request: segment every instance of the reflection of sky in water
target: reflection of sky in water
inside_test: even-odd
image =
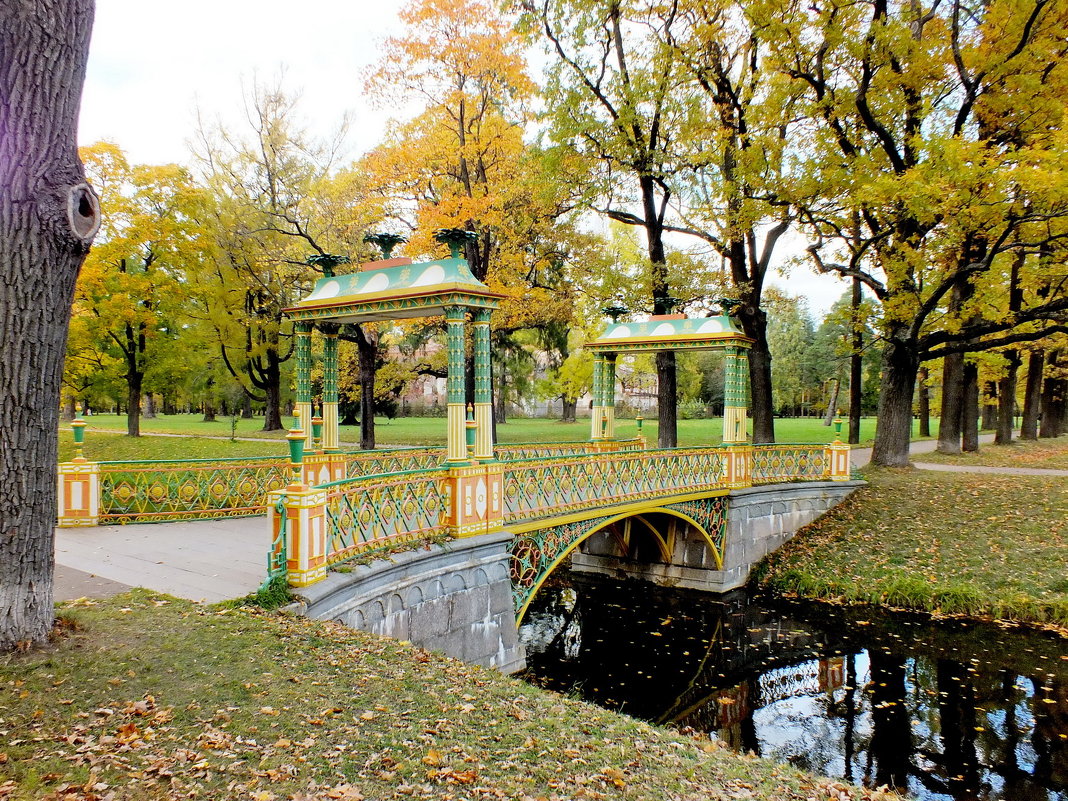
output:
[[[537,596],[519,636],[527,648],[531,681],[654,721],[710,731],[735,746],[811,771],[868,785],[896,783],[922,799],[974,801],[1068,801],[1068,645],[1041,635],[959,623],[937,627],[920,620],[798,604],[776,609],[751,604],[744,595],[708,596],[641,585],[585,579]]]

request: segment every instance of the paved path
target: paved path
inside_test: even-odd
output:
[[[82,597],[106,597],[130,586],[139,586],[196,601],[215,602],[242,596],[255,591],[266,575],[266,555],[270,545],[270,534],[266,518],[262,516],[222,520],[56,529],[56,597],[62,599]]]

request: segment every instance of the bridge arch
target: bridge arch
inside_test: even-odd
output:
[[[709,498],[713,511],[712,516],[695,514],[696,510],[681,508],[683,504],[658,506],[652,505],[627,510],[611,515],[561,523],[516,534],[511,549],[511,579],[517,626],[520,625],[531,602],[546,580],[567,557],[593,536],[608,529],[618,523],[638,521],[652,537],[664,562],[670,563],[674,544],[671,532],[666,539],[648,519],[651,514],[663,515],[673,520],[686,522],[699,535],[712,554],[718,569],[723,567],[723,538],[726,516],[726,497]],[[698,517],[705,517],[707,522],[702,522]]]

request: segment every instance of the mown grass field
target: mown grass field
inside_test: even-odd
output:
[[[952,473],[912,470],[870,469],[865,473],[870,485],[806,529],[768,559],[758,571],[761,586],[783,593],[842,602],[874,603],[944,614],[964,614],[1055,625],[1068,631],[1068,478]]]
[[[791,768],[735,753],[706,738],[662,729],[398,642],[338,626],[254,610],[207,608],[137,590],[104,602],[75,602],[60,609],[67,631],[46,649],[0,657],[0,799],[68,801],[175,798],[279,800],[431,798],[442,799],[747,799],[784,801],[891,798],[800,773]]]
[[[221,418],[211,423],[204,423],[200,415],[161,415],[157,418],[141,420],[145,456],[128,455],[141,452],[132,438],[122,437],[128,445],[107,439],[107,433],[125,435],[126,417],[100,414],[87,418],[86,457],[96,461],[133,458],[193,458],[220,455],[267,455],[285,450],[284,432],[262,432],[262,419],[239,420],[235,437],[261,439],[272,442],[265,451],[262,442],[231,442],[230,418]],[[515,418],[497,427],[498,441],[506,443],[579,441],[590,439],[590,425],[588,419],[566,424],[550,419]],[[379,447],[425,445],[445,445],[445,419],[421,418],[376,419],[376,439]],[[784,418],[776,421],[776,435],[779,442],[810,443],[831,442],[835,431],[817,418]],[[683,447],[721,442],[722,424],[720,417],[703,420],[679,420],[679,441]],[[624,419],[617,421],[617,437],[624,438],[638,436],[637,421]],[[152,433],[183,435],[188,438],[214,438],[197,445],[173,443],[174,438],[148,437]],[[356,446],[360,439],[356,427],[343,426],[340,433],[341,442]],[[652,443],[656,441],[657,425],[655,420],[644,420],[641,433]],[[864,418],[861,430],[862,441],[870,441],[875,431],[875,418]],[[61,424],[61,448],[70,442],[69,424]]]
[[[916,458],[916,461],[966,466],[1019,467],[1068,470],[1068,434],[1057,438],[1028,441],[1017,440],[1008,445],[982,445],[978,452],[949,455],[936,453],[924,454]]]

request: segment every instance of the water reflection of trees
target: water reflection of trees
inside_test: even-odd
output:
[[[542,634],[532,639],[546,644],[542,654],[529,656],[543,682],[565,691],[577,686],[588,699],[646,718],[717,733],[735,747],[851,781],[904,788],[924,798],[951,798],[966,801],[1068,799],[1068,664],[1052,657],[1057,645],[1018,634],[994,642],[965,640],[915,624],[849,626],[836,619],[823,624],[753,605],[742,595],[711,602],[705,595],[647,590],[635,585],[576,584],[574,602],[547,606],[561,639]],[[540,661],[546,654],[559,661],[554,678]],[[1012,663],[1020,652],[1034,655],[1017,670]],[[533,607],[527,619],[539,620]]]

